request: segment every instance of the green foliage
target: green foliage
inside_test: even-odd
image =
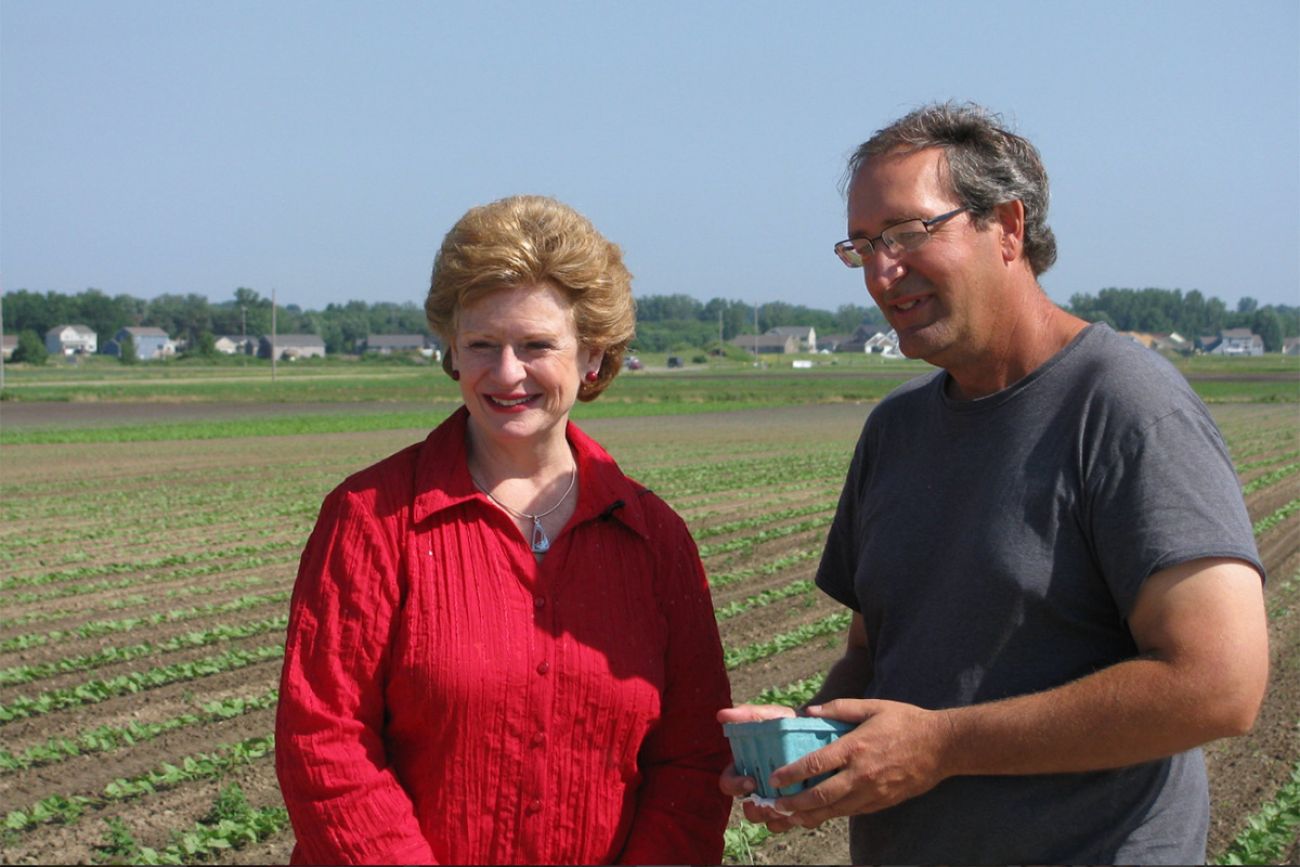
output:
[[[1177,332],[1189,340],[1231,328],[1250,328],[1264,338],[1266,351],[1279,351],[1283,337],[1300,335],[1300,307],[1285,305],[1270,305],[1260,309],[1252,298],[1241,298],[1236,312],[1228,311],[1225,304],[1217,298],[1206,299],[1199,290],[1188,291],[1148,288],[1138,290],[1126,288],[1105,288],[1096,295],[1078,294],[1072,296],[1067,309],[1088,321],[1106,321],[1118,330],[1160,333]]]
[[[753,850],[767,840],[771,833],[765,825],[754,824],[742,819],[736,827],[728,828],[724,833],[724,863],[753,864]]]
[[[139,846],[134,837],[123,821],[117,817],[105,818],[106,831],[102,841],[94,847],[96,858],[99,863],[126,864],[135,863],[139,852]]]
[[[11,357],[12,361],[18,363],[26,363],[34,365],[44,365],[48,358],[48,351],[43,340],[34,330],[26,329],[19,334],[16,346]]]
[[[139,358],[134,339],[130,333],[126,333],[118,343],[118,356],[121,363],[125,365],[133,365],[139,362]]]
[[[1280,788],[1273,799],[1247,820],[1246,826],[1222,855],[1209,863],[1225,865],[1278,864],[1295,843],[1300,826],[1300,763],[1296,763],[1288,781]]]
[[[851,612],[844,611],[832,614],[819,620],[775,636],[771,639],[737,648],[724,649],[724,661],[727,669],[731,670],[746,664],[781,653],[824,636],[834,635],[848,629],[852,616]]]

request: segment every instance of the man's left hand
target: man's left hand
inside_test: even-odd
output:
[[[773,786],[784,786],[828,772],[836,773],[811,789],[777,800],[777,808],[792,812],[791,822],[810,828],[836,817],[882,810],[928,791],[944,779],[944,755],[950,741],[951,728],[943,711],[931,711],[909,704],[877,700],[840,699],[806,709],[806,715],[860,724],[830,744],[776,770],[772,776]]]

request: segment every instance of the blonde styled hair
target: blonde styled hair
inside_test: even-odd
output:
[[[605,353],[595,382],[581,381],[577,399],[589,402],[601,393],[621,370],[625,350],[635,334],[635,304],[631,292],[631,275],[624,265],[620,248],[602,236],[589,220],[570,207],[554,199],[541,196],[514,196],[470,209],[448,232],[435,258],[424,310],[431,329],[442,338],[449,351],[444,353],[443,366],[450,376],[453,364],[451,350],[460,308],[495,290],[547,283],[559,290],[571,306],[579,341],[588,349]]]

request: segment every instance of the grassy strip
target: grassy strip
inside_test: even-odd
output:
[[[193,725],[209,724],[275,706],[278,700],[278,688],[273,688],[259,695],[251,697],[234,697],[202,704],[199,713],[184,713],[169,719],[152,723],[131,722],[123,726],[102,725],[79,733],[74,738],[54,737],[16,753],[0,750],[0,773],[7,773],[57,763],[79,755],[109,752],[155,738],[170,731]]]
[[[821,619],[776,636],[768,641],[759,642],[739,648],[724,650],[724,661],[728,671],[746,664],[778,654],[823,636],[842,632],[850,625],[852,612],[845,611],[835,613]]]
[[[193,680],[282,657],[285,649],[280,642],[274,645],[248,650],[232,650],[192,662],[157,667],[141,672],[133,672],[105,680],[95,680],[73,687],[48,690],[39,694],[34,698],[19,696],[7,705],[0,704],[0,725],[18,719],[45,714],[84,704],[93,704],[123,695],[157,688],[178,682]]]
[[[25,832],[45,823],[58,822],[67,825],[75,823],[87,809],[103,807],[112,802],[126,800],[191,781],[219,777],[232,768],[255,761],[273,753],[274,735],[250,738],[230,746],[221,745],[212,753],[201,753],[186,757],[177,764],[165,763],[147,773],[128,779],[119,778],[108,784],[101,794],[92,796],[74,795],[52,795],[23,810],[11,810],[6,814],[3,825],[10,832]]]
[[[1278,864],[1295,842],[1297,831],[1300,827],[1300,761],[1293,768],[1289,781],[1280,788],[1274,798],[1248,819],[1245,828],[1221,855],[1209,863],[1223,865]]]
[[[108,600],[99,610],[114,611],[147,605],[155,606],[163,599],[172,600],[212,594],[234,590],[243,590],[268,584],[267,579],[259,576],[249,576],[207,585],[194,585],[170,589],[161,594],[139,594]],[[0,630],[69,618],[69,612],[62,610],[28,612],[17,617],[0,619]]]

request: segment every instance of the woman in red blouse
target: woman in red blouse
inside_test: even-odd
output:
[[[682,521],[659,498],[622,474],[608,454],[567,419],[575,400],[594,399],[616,376],[634,328],[634,305],[620,251],[574,210],[546,197],[515,197],[470,210],[449,233],[436,257],[425,312],[448,348],[443,366],[459,384],[465,404],[422,441],[349,478],[327,497],[302,557],[293,597],[276,727],[278,779],[296,832],[295,863],[718,863],[730,803],[715,781],[731,758],[714,713],[731,703],[711,602],[697,550]]]

